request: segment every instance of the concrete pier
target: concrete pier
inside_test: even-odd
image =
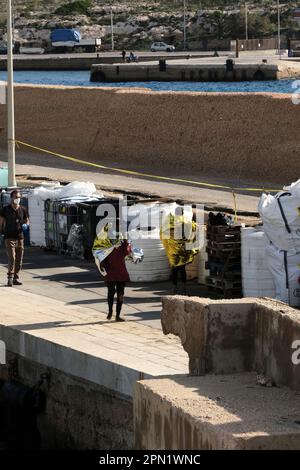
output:
[[[121,52],[119,51],[113,53],[90,53],[56,54],[34,55],[14,55],[14,70],[19,71],[43,71],[47,70],[54,71],[60,71],[73,70],[75,71],[90,70],[93,64],[110,64],[119,63],[121,59]],[[140,61],[146,62],[158,59],[178,60],[189,56],[196,58],[212,57],[213,53],[189,53],[183,52],[169,54],[144,52],[136,54],[139,56]],[[0,71],[7,71],[7,60],[6,56],[0,56]]]
[[[139,449],[182,450],[300,450],[300,434],[299,417],[300,395],[286,387],[262,387],[256,383],[256,374],[245,373],[228,375],[208,375],[200,377],[173,377],[139,382],[136,386],[134,403],[135,447]]]
[[[127,449],[133,446],[133,421],[132,398],[134,384],[140,379],[188,373],[186,353],[180,348],[178,340],[164,337],[161,331],[138,322],[128,321],[124,324],[107,321],[104,312],[93,310],[20,290],[13,293],[4,287],[1,291],[1,299],[6,308],[6,313],[1,316],[0,327],[0,340],[6,344],[7,366],[0,364],[0,380],[9,377],[12,362],[15,370],[14,375],[18,381],[28,386],[33,386],[38,382],[41,375],[47,373],[49,377],[48,387],[44,388],[47,398],[47,409],[45,414],[40,417],[40,427],[43,445],[47,448],[96,449]],[[4,273],[1,267],[2,277]]]
[[[296,350],[300,335],[300,321],[299,312],[283,303],[266,299],[246,299],[222,301],[174,296],[163,298],[162,326],[164,332],[178,335],[181,339],[183,347],[189,354],[191,376],[177,376],[140,381],[135,385],[134,404],[135,445],[138,449],[251,450],[300,450],[300,423],[299,419],[300,387],[299,350]]]
[[[298,63],[284,62],[274,62],[270,63],[260,62],[236,62],[232,59],[226,62],[224,58],[213,61],[203,61],[195,59],[175,61],[160,61],[145,63],[116,64],[112,65],[102,64],[93,64],[91,71],[91,82],[97,82],[162,81],[202,81],[207,82],[230,81],[241,81],[274,80],[300,77],[300,66]]]

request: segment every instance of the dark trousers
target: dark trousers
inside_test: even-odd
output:
[[[5,238],[5,242],[8,260],[8,277],[10,278],[15,277],[13,278],[18,278],[19,273],[21,269],[24,251],[24,240],[6,239]]]
[[[117,282],[109,281],[107,282],[108,292],[108,301],[109,313],[111,316],[113,312],[113,308],[115,293],[117,293],[117,301],[116,312],[116,316],[119,317],[121,312],[122,307],[124,298],[125,284],[125,282]]]
[[[173,267],[172,270],[172,282],[174,286],[177,286],[178,281],[178,277],[180,277],[181,281],[185,284],[187,280],[185,265],[180,265],[182,266]]]

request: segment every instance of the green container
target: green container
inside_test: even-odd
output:
[[[6,168],[0,168],[0,187],[6,188],[8,185],[8,169]]]

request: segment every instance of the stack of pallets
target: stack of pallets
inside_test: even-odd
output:
[[[241,262],[241,226],[236,224],[231,226],[223,225],[207,225],[207,246],[208,260],[205,268],[209,270],[209,274],[206,279],[207,288],[216,295],[225,298],[242,297]]]

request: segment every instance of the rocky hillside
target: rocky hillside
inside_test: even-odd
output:
[[[142,1],[132,0],[116,0],[111,2],[112,6],[107,1],[99,0],[31,0],[14,0],[14,13],[15,39],[21,43],[42,46],[46,48],[50,46],[49,38],[51,30],[62,27],[79,29],[83,37],[101,37],[104,47],[109,47],[111,32],[111,7],[113,12],[115,43],[117,48],[147,49],[153,40],[163,40],[181,47],[183,39],[183,0]],[[221,41],[244,36],[244,1],[224,0],[205,0],[199,1],[187,0],[187,40],[191,47],[195,43],[202,41],[202,45],[206,42],[215,39]],[[249,37],[271,36],[276,33],[276,3],[267,0],[249,2]],[[292,10],[296,3],[289,1],[281,4],[283,33],[290,35],[300,29],[299,25],[291,20]],[[6,14],[4,10],[0,15],[0,41],[5,42],[6,34],[6,27],[5,22]]]

